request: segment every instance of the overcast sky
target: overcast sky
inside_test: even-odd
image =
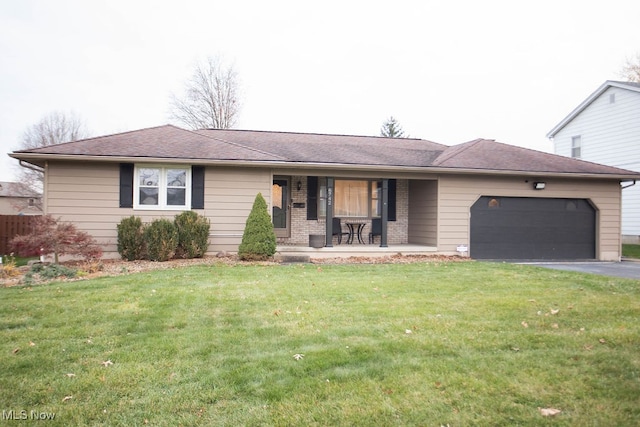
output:
[[[540,0],[533,2],[484,0],[402,1],[246,1],[238,0],[174,1],[0,0],[0,180],[13,180],[18,162],[3,154],[18,149],[23,131],[53,111],[72,112],[84,119],[91,135],[102,135],[167,124],[170,93],[179,94],[198,60],[218,55],[233,63],[240,77],[243,106],[237,128],[246,129],[365,135],[378,135],[383,121],[393,115],[408,135],[451,145],[481,137],[544,151],[553,151],[545,134],[606,80],[616,80],[624,63],[640,51],[640,0]]]

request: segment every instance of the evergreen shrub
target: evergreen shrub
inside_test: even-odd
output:
[[[147,256],[150,261],[166,261],[173,258],[178,244],[178,233],[173,221],[163,218],[152,220],[154,221],[144,227],[144,238],[146,245]]]
[[[208,249],[208,240],[210,228],[210,224],[209,220],[193,211],[185,211],[175,217],[174,223],[178,234],[178,243],[176,253],[176,258],[202,258]]]
[[[276,248],[276,238],[271,218],[269,214],[266,202],[261,193],[258,193],[256,197],[251,211],[246,221],[245,227],[241,243],[238,250],[238,255],[241,260],[266,260],[275,254]]]
[[[144,259],[145,255],[145,245],[142,220],[138,217],[132,216],[131,217],[122,219],[117,228],[117,236],[118,242],[117,249],[122,258],[129,261]]]

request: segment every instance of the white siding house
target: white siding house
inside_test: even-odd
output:
[[[561,155],[635,171],[640,171],[640,83],[607,81],[593,93],[548,133],[547,137],[553,140],[555,153]],[[628,186],[622,190],[622,227],[623,243],[640,243],[640,181],[635,185]]]

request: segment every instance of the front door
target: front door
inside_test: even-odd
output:
[[[277,237],[285,238],[290,237],[290,181],[289,177],[274,176],[272,190],[272,219],[275,233]]]

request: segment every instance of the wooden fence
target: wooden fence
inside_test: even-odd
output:
[[[26,216],[12,215],[0,215],[0,255],[4,255],[10,253],[9,242],[14,236],[29,233],[31,229],[32,223],[36,216],[32,216],[24,215]]]

